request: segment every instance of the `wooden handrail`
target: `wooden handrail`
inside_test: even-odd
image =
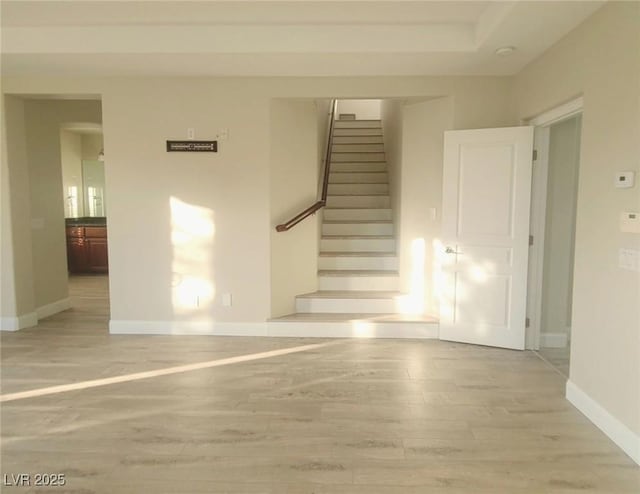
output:
[[[320,198],[312,205],[286,222],[276,226],[276,231],[280,232],[287,231],[308,217],[314,214],[320,209],[326,205],[328,189],[330,169],[332,145],[333,141],[333,131],[337,101],[334,98],[331,102],[331,109],[329,121],[329,125],[324,165],[324,172],[322,182],[322,188]]]

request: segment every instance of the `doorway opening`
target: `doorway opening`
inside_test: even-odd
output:
[[[109,299],[107,221],[108,209],[105,176],[105,160],[104,143],[101,122],[73,122],[62,124],[60,130],[60,160],[62,172],[62,197],[64,204],[69,296],[71,308],[82,313],[89,313],[93,316],[109,318]]]
[[[566,377],[569,378],[570,362],[571,322],[576,219],[582,118],[581,111],[574,110],[535,127],[535,138],[538,155],[534,172],[534,189],[532,201],[532,220],[533,242],[531,255],[530,272],[533,283],[529,297],[530,317],[535,340],[534,347],[542,357]]]

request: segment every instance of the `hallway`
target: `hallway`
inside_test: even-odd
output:
[[[255,493],[489,493],[632,493],[640,486],[640,469],[564,398],[564,378],[533,354],[431,340],[415,341],[345,339],[329,341],[303,339],[178,336],[111,336],[107,333],[106,278],[94,277],[71,280],[76,309],[48,318],[35,328],[2,334],[2,394],[45,388],[42,395],[2,402],[2,474],[49,472],[66,474],[67,487],[44,490],[4,487],[2,492],[43,492],[174,493],[178,492]],[[117,384],[86,383],[86,389],[58,392],[47,387],[129,375]],[[294,347],[292,353],[268,358],[259,353]],[[186,371],[175,366],[205,362],[206,367]],[[163,375],[143,375],[136,373],[170,369]],[[253,354],[242,362],[219,360]]]

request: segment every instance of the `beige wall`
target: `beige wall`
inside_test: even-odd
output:
[[[541,332],[570,336],[573,278],[576,203],[577,195],[581,117],[575,117],[550,127],[550,135],[545,233]]]
[[[110,295],[113,321],[161,321],[248,322],[263,321],[270,315],[270,255],[271,223],[269,199],[269,105],[267,100],[226,82],[177,80],[166,80],[113,82],[103,98],[107,194],[109,210]],[[194,128],[197,139],[214,139],[220,129],[228,129],[228,140],[220,141],[218,153],[168,153],[165,149],[165,140],[187,138],[187,128]],[[223,293],[232,293],[233,305],[229,308],[222,305]]]
[[[386,99],[381,101],[381,117],[383,132],[384,145],[389,184],[390,198],[393,217],[394,229],[396,236],[400,236],[401,200],[400,202],[401,186],[402,159],[403,103],[400,99]]]
[[[286,232],[276,232],[275,227],[291,218],[317,201],[318,177],[318,116],[316,106],[312,100],[295,101],[289,100],[273,100],[271,104],[271,143],[270,166],[271,220],[271,316],[276,317],[295,312],[295,295],[316,291],[317,287],[318,241],[318,215],[313,215]]]
[[[68,281],[66,257],[66,243],[64,225],[64,209],[60,138],[60,129],[63,124],[71,122],[101,123],[101,110],[99,101],[80,101],[26,100],[25,105],[25,120],[27,155],[29,173],[32,232],[33,265],[35,300],[36,308],[59,301],[68,297]]]
[[[439,313],[436,289],[434,282],[435,268],[433,246],[435,241],[439,240],[441,227],[443,139],[443,133],[453,127],[454,114],[452,98],[446,97],[423,102],[409,103],[404,106],[403,117],[401,186],[400,195],[401,208],[399,245],[401,284],[403,291],[411,294],[409,310],[435,314]]]
[[[0,277],[0,317],[2,321],[2,329],[12,329],[19,323],[18,319],[34,313],[36,307],[34,299],[31,231],[30,192],[25,133],[24,101],[17,97],[6,96],[1,98],[2,110],[2,164],[0,180],[0,216],[1,220],[0,245],[0,267],[2,275]]]
[[[632,189],[617,189],[612,185],[616,170],[640,170],[640,2],[613,2],[605,6],[541,57],[523,70],[515,80],[515,99],[519,116],[523,118],[533,116],[582,94],[584,98],[577,212],[573,302],[570,379],[577,386],[635,433],[640,434],[640,280],[637,272],[620,269],[618,265],[618,249],[622,247],[640,249],[640,235],[620,232],[618,224],[620,212],[628,210],[640,211],[640,196],[637,185]]]
[[[103,134],[82,134],[82,160],[96,160],[100,151],[104,150],[103,138]]]
[[[84,200],[83,187],[82,164],[82,154],[83,136],[78,134],[64,129],[60,131],[60,145],[63,189],[62,187],[62,193],[65,217],[73,217],[84,216]],[[77,195],[77,211],[73,209],[73,205],[69,192],[69,187],[76,187]]]
[[[377,99],[343,99],[338,101],[336,117],[338,119],[340,114],[355,114],[355,118],[359,120],[376,120],[381,118],[381,100]]]

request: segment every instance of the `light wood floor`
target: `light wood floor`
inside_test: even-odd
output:
[[[2,488],[2,492],[144,493],[411,494],[638,493],[640,486],[640,469],[563,398],[565,379],[532,352],[518,352],[437,341],[341,340],[332,345],[286,355],[152,377],[134,376],[124,382],[7,401],[1,403],[2,474],[65,473],[66,488]],[[131,374],[316,343],[317,339],[148,336],[108,336],[104,277],[73,280],[77,308],[44,320],[36,328],[1,335],[3,394]]]
[[[557,369],[561,374],[567,378],[569,377],[570,365],[570,347],[568,346],[564,348],[541,348],[537,351],[541,356],[544,359]]]

